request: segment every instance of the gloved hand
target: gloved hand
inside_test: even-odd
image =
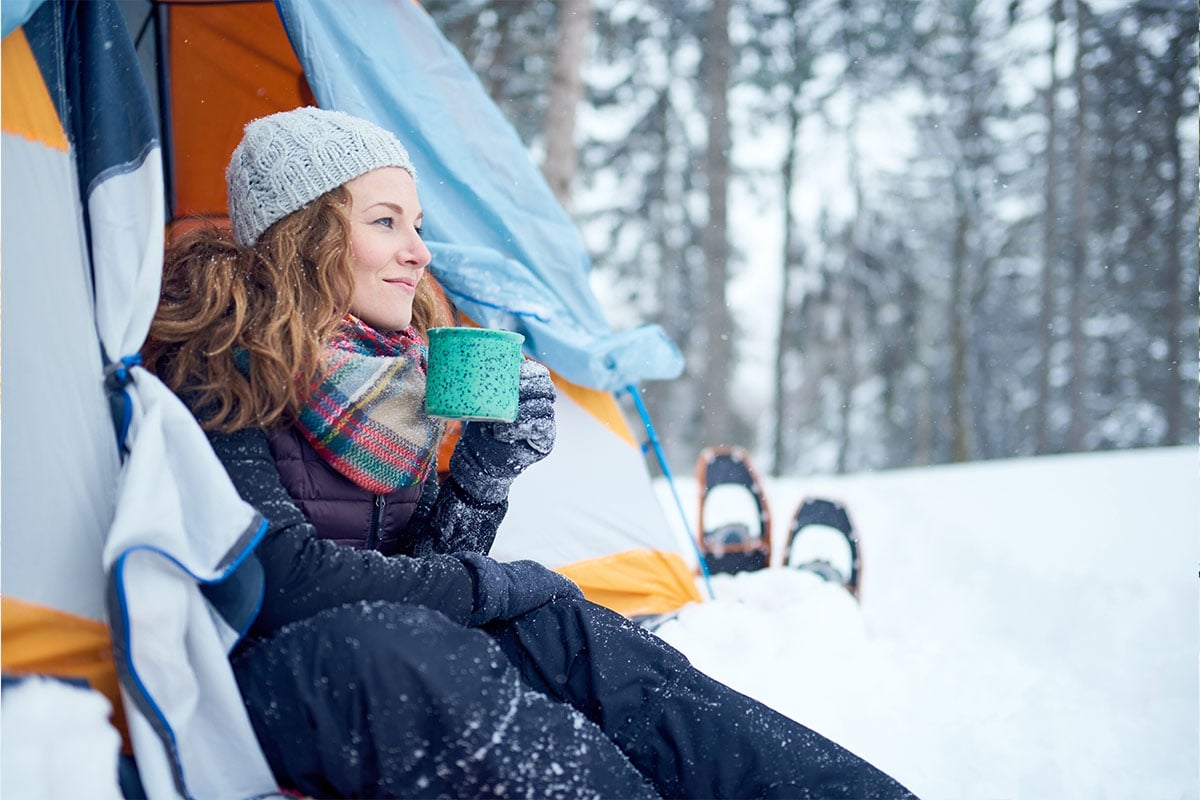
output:
[[[476,575],[474,609],[469,620],[470,626],[478,626],[499,620],[507,620],[524,614],[553,600],[567,597],[582,598],[582,593],[572,581],[534,561],[524,560],[500,562],[472,551],[453,554]]]
[[[449,474],[472,498],[482,503],[495,504],[505,500],[512,482],[524,469],[548,455],[555,442],[554,400],[557,395],[547,367],[533,361],[523,359],[521,363],[517,416],[513,422],[470,422],[466,424],[450,460]]]

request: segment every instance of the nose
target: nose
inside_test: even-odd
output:
[[[423,239],[414,230],[407,239],[399,254],[401,261],[407,265],[423,269],[429,264],[432,258],[431,254]]]

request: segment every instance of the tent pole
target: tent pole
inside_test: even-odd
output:
[[[631,385],[625,388],[631,397],[646,430],[649,442],[670,489],[689,541],[695,553],[702,576],[710,599],[715,599],[710,572],[690,525],[670,470],[652,422],[635,386]]]
[[[174,134],[171,110],[171,93],[169,61],[170,56],[169,37],[169,10],[166,4],[157,4],[153,10],[155,41],[155,51],[157,95],[161,140],[160,144],[163,159],[164,191],[166,203],[166,222],[174,222],[177,206],[175,180],[174,176],[175,158],[173,138]]]

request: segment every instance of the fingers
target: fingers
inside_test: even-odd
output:
[[[549,376],[549,370],[545,365],[537,361],[527,358],[523,358],[520,362],[519,368],[520,378],[524,380],[533,376],[542,375]]]
[[[495,440],[511,444],[522,442],[537,454],[547,455],[553,447],[555,436],[555,408],[556,391],[548,370],[541,363],[525,360],[521,366],[521,380],[516,419],[511,423],[496,423],[490,432]]]
[[[544,455],[552,449],[554,441],[556,428],[553,403],[548,398],[539,398],[527,402],[523,400],[519,406],[517,418],[511,423],[494,423],[490,431],[491,437],[496,441],[511,444],[523,442],[536,452]]]
[[[519,428],[522,434],[520,437],[528,447],[538,453],[545,455],[551,451],[555,442],[556,426],[552,411],[551,414],[533,418]]]
[[[547,398],[552,402],[556,396],[556,391],[548,369],[543,365],[535,361],[526,359],[521,362],[520,367],[519,400],[523,402],[528,399]]]

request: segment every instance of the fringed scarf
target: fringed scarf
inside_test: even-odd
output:
[[[298,427],[317,452],[342,475],[371,492],[384,494],[425,481],[433,471],[444,423],[423,413],[428,348],[414,327],[394,333],[378,332],[351,315],[347,315],[326,347],[322,369],[299,416]]]

